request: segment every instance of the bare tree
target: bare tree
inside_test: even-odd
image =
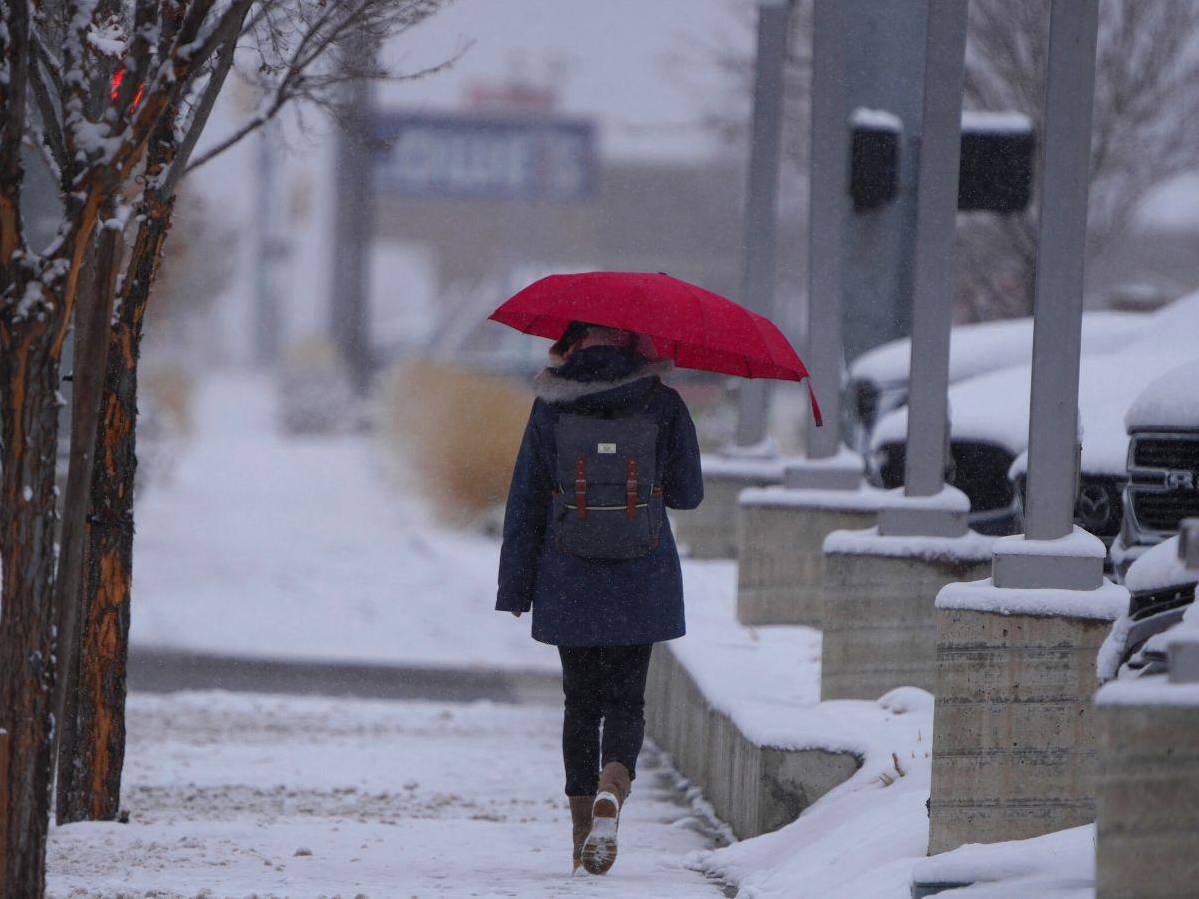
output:
[[[717,93],[697,92],[700,104],[699,124],[728,146],[747,153],[753,84],[753,58],[745,55],[743,47],[745,40],[725,34],[693,38],[670,59],[675,76],[686,80],[688,72],[695,70],[697,58],[706,71],[717,71],[727,88]],[[784,106],[783,143],[783,199],[793,206],[805,196],[810,120],[808,109],[811,49],[812,0],[796,0],[791,13],[785,72],[786,101]],[[738,4],[731,13],[744,33],[753,34],[756,28],[756,14],[753,5]]]
[[[1146,3],[1133,0],[1103,0],[1100,9],[1088,227],[1088,253],[1093,259],[1126,233],[1138,205],[1153,188],[1199,165],[1199,5],[1191,3]],[[976,0],[971,6],[965,94],[966,105],[985,110],[1015,110],[1027,114],[1043,135],[1043,100],[1047,62],[1049,0]],[[978,213],[965,217],[959,232],[959,297],[969,317],[983,319],[1030,313],[1035,269],[1036,214],[1034,210],[1007,218]]]
[[[331,105],[337,85],[347,80],[387,75],[364,58],[339,51],[352,35],[380,42],[428,18],[445,0],[8,0],[0,6],[0,559],[0,898],[43,896],[55,678],[69,685],[62,697],[101,697],[82,708],[65,701],[58,719],[63,755],[60,771],[60,818],[113,817],[123,751],[124,658],[132,558],[132,494],[138,350],[144,315],[171,220],[176,186],[184,173],[250,134],[293,101]],[[59,182],[64,210],[56,239],[44,250],[32,246],[21,215],[24,147],[39,151]],[[229,139],[193,161],[193,153],[226,78],[235,66],[245,66],[264,91],[264,106]],[[73,441],[62,532],[62,556],[56,569],[55,463],[60,359],[72,322],[77,325]]]

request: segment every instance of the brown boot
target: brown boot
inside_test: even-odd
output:
[[[573,843],[573,859],[572,876],[581,865],[581,854],[584,843],[591,829],[592,823],[592,809],[595,798],[594,796],[581,796],[577,797],[568,797],[572,821]]]
[[[581,862],[589,873],[599,875],[607,873],[615,862],[617,851],[617,831],[620,812],[629,793],[631,782],[629,771],[621,762],[611,762],[604,767],[601,773],[596,797],[593,806],[593,817],[591,830],[584,843],[581,853]]]

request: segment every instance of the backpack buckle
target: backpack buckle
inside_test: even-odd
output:
[[[577,518],[585,519],[587,514],[586,501],[586,491],[587,487],[585,463],[585,457],[579,456],[576,461],[575,470],[575,493]]]
[[[636,512],[638,496],[638,481],[637,477],[638,467],[636,458],[629,458],[627,465],[626,498],[626,516],[629,521],[633,521],[636,516]]]

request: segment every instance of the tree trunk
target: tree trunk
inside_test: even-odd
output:
[[[115,279],[120,247],[120,233],[110,227],[101,230],[95,243],[92,276],[81,290],[76,306],[75,355],[69,467],[64,504],[58,570],[55,584],[58,627],[57,660],[58,664],[57,739],[59,759],[76,759],[80,656],[79,599],[83,591],[88,518],[98,419],[106,378],[106,361],[109,348]],[[79,785],[79,769],[73,764],[59,766],[57,778],[57,820],[60,825],[87,818]]]
[[[76,684],[76,736],[69,754],[64,743],[59,756],[60,779],[69,771],[72,784],[68,799],[60,792],[59,816],[68,820],[114,820],[119,815],[121,778],[125,747],[125,700],[134,536],[133,506],[136,466],[136,426],[139,351],[147,302],[171,220],[172,204],[155,202],[140,225],[129,258],[117,320],[110,336],[94,457],[86,535],[85,572],[79,604],[79,661]]]
[[[3,607],[0,617],[0,896],[4,899],[40,899],[44,894],[45,847],[49,815],[54,671],[52,654],[55,521],[55,462],[58,432],[58,359],[52,350],[53,338],[49,321],[38,325],[23,323],[18,331],[0,320],[0,548]]]

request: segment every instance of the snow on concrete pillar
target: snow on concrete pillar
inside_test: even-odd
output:
[[[936,668],[929,853],[936,854],[972,842],[997,842],[1027,838],[1094,821],[1096,744],[1091,700],[1097,687],[1096,656],[1113,620],[1128,608],[1128,591],[1109,582],[1092,591],[998,588],[989,580],[946,585],[937,598]]]
[[[1168,674],[1111,682],[1098,693],[1096,708],[1099,726],[1096,899],[1164,899],[1191,894],[1199,880],[1199,612],[1193,604],[1180,623],[1167,633]],[[1179,558],[1183,566],[1199,579],[1199,519],[1187,519],[1180,527]]]
[[[821,683],[821,699],[874,699],[899,686],[914,686],[933,691],[936,639],[934,603],[939,590],[951,582],[981,578],[988,572],[994,539],[975,534],[957,538],[881,536],[876,529],[832,532],[824,543],[824,624]]]

